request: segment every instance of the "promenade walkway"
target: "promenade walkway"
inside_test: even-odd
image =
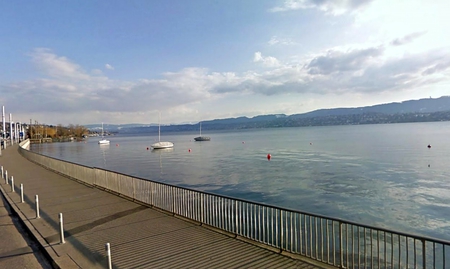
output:
[[[2,193],[40,245],[43,253],[47,254],[55,268],[107,268],[105,244],[110,242],[113,268],[330,268],[326,265],[308,260],[302,260],[291,258],[235,238],[223,233],[203,227],[196,223],[175,217],[164,212],[142,205],[108,192],[82,184],[50,171],[27,160],[18,153],[18,144],[3,150],[0,159],[0,164],[15,180],[15,193],[3,178],[0,185]],[[60,244],[58,213],[63,213],[65,236],[65,244]],[[40,218],[36,218],[35,205],[35,195],[39,195]],[[21,203],[20,192],[20,184],[24,185],[24,203]],[[0,232],[1,242],[8,240]],[[17,231],[16,238],[22,237],[21,232]]]

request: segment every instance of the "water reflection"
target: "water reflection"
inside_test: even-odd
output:
[[[158,154],[159,156],[159,161],[160,173],[162,176],[163,172],[162,157],[163,154],[165,154],[173,152],[173,148],[169,148],[165,149],[152,149],[152,154]]]
[[[103,168],[105,169],[107,168],[106,163],[106,157],[108,154],[108,153],[110,146],[109,144],[99,144],[101,154],[103,158]]]

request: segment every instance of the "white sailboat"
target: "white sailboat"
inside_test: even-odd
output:
[[[162,142],[160,138],[160,112],[159,115],[159,120],[158,137],[158,142],[155,143],[150,146],[154,149],[162,149],[173,148],[173,143],[171,142]]]
[[[211,138],[206,136],[202,136],[201,131],[201,121],[200,124],[200,136],[194,138],[195,141],[210,141],[211,139]]]
[[[103,121],[102,124],[102,132],[101,134],[102,138],[99,142],[98,140],[98,144],[103,145],[111,144],[110,143],[110,141],[104,138]]]

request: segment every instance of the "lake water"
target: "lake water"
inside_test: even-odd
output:
[[[157,138],[157,134],[142,136],[110,136],[111,145],[107,146],[97,144],[98,138],[89,138],[86,142],[56,143],[32,145],[32,150],[49,156],[93,167],[98,167],[131,175],[203,191],[344,219],[375,226],[443,239],[450,241],[450,122],[427,123],[285,128],[216,132],[202,131],[212,139],[208,142],[194,142],[195,133],[162,134],[162,140],[174,142],[173,150],[151,150],[150,146]],[[271,160],[266,158],[271,153]]]

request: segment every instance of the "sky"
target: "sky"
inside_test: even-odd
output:
[[[181,0],[110,0],[48,1],[18,0],[0,2],[0,105],[4,105],[8,120],[10,112],[14,121],[64,125],[104,123],[108,124],[151,123],[173,124],[194,123],[205,120],[273,114],[297,114],[324,108],[355,107],[425,98],[436,98],[450,94],[450,15],[450,0],[421,1],[417,0],[200,0],[189,1]]]

